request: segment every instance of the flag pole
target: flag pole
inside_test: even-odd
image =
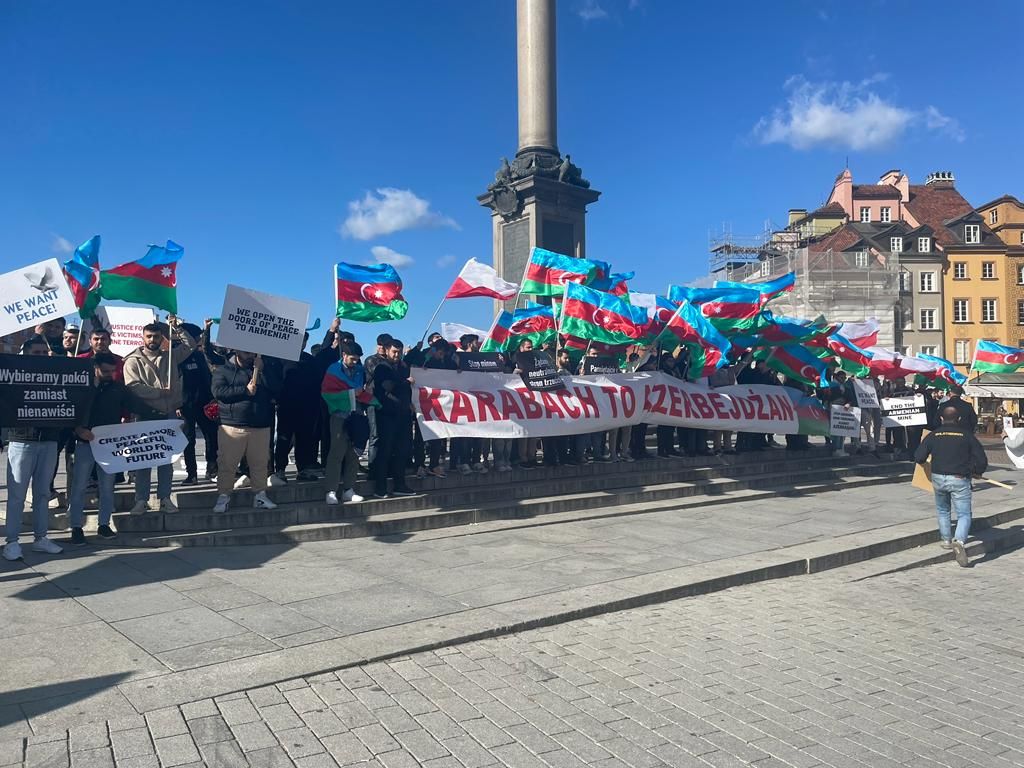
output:
[[[426,340],[429,330],[440,311],[447,298],[447,293],[442,299],[433,313],[428,322],[425,330],[420,342],[421,345]]]

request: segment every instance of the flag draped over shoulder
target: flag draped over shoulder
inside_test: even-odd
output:
[[[581,339],[615,345],[634,343],[644,335],[648,321],[646,308],[633,306],[621,298],[574,283],[567,283],[564,287],[564,296],[561,306],[561,331]]]
[[[597,262],[572,257],[535,247],[532,251],[526,272],[526,277],[521,288],[522,294],[540,296],[562,296],[565,284],[572,283],[584,285],[594,281],[602,267]]]
[[[83,319],[92,317],[100,300],[100,289],[101,276],[99,257],[101,241],[100,235],[96,235],[76,248],[71,258],[63,264],[64,276],[71,290],[80,315]]]
[[[505,301],[514,298],[519,291],[518,284],[508,282],[501,278],[493,268],[474,259],[470,259],[463,267],[445,297],[449,299],[472,297],[487,297]]]
[[[402,319],[408,311],[408,305],[402,295],[402,281],[396,269],[390,264],[358,265],[340,263],[335,266],[337,313],[338,318],[367,322],[376,322]]]
[[[152,306],[173,313],[177,313],[176,278],[176,267],[184,252],[183,247],[168,239],[165,246],[150,245],[145,256],[136,261],[126,263],[100,273],[100,295],[106,299],[114,299]]]
[[[970,369],[971,373],[975,371],[985,373],[1013,373],[1024,365],[1024,349],[1006,346],[983,340],[977,342],[975,357]]]

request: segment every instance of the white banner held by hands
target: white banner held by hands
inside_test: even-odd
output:
[[[64,277],[62,269],[56,259],[49,259],[0,275],[0,337],[75,313],[77,309],[73,295]]]
[[[227,285],[216,344],[234,350],[239,350],[292,361],[300,360],[310,304],[233,285]]]
[[[188,441],[182,430],[182,421],[175,419],[148,421],[94,427],[92,431],[94,439],[89,443],[96,461],[108,474],[155,467],[172,463],[177,460],[187,447]]]

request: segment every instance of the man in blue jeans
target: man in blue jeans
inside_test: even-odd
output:
[[[6,510],[6,541],[3,551],[3,558],[11,562],[23,557],[19,539],[25,502],[30,487],[32,491],[33,527],[34,536],[33,551],[49,554],[61,554],[62,548],[47,537],[49,492],[58,457],[58,440],[61,430],[30,427],[17,427],[4,430],[7,443],[7,480],[8,498]],[[28,339],[21,348],[22,355],[51,356],[50,347],[45,337],[37,335]]]
[[[940,545],[953,550],[958,564],[962,567],[967,567],[968,561],[964,547],[969,533],[971,522],[971,476],[981,475],[987,469],[987,458],[983,448],[975,436],[962,421],[960,411],[954,406],[942,406],[940,427],[925,438],[915,452],[915,461],[922,465],[931,457],[931,468],[940,537]],[[951,506],[957,516],[957,525],[955,535],[951,534]]]

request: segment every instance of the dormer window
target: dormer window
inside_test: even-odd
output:
[[[903,248],[903,237],[890,237],[890,252],[897,254],[902,252]]]
[[[868,255],[866,251],[859,251],[855,253],[855,263],[856,267],[861,268],[866,268],[868,265]]]
[[[880,221],[883,223],[891,223],[891,207],[880,207]]]
[[[990,224],[996,224],[998,221],[998,209],[992,209],[990,212]]]
[[[862,206],[859,210],[859,221],[862,223],[870,223],[871,219],[871,214],[870,207]]]
[[[981,240],[980,233],[980,225],[972,224],[974,225],[965,225],[964,232],[964,240],[965,244],[979,244]]]
[[[931,239],[928,237],[918,237],[918,251],[922,253],[926,253],[931,251]]]

